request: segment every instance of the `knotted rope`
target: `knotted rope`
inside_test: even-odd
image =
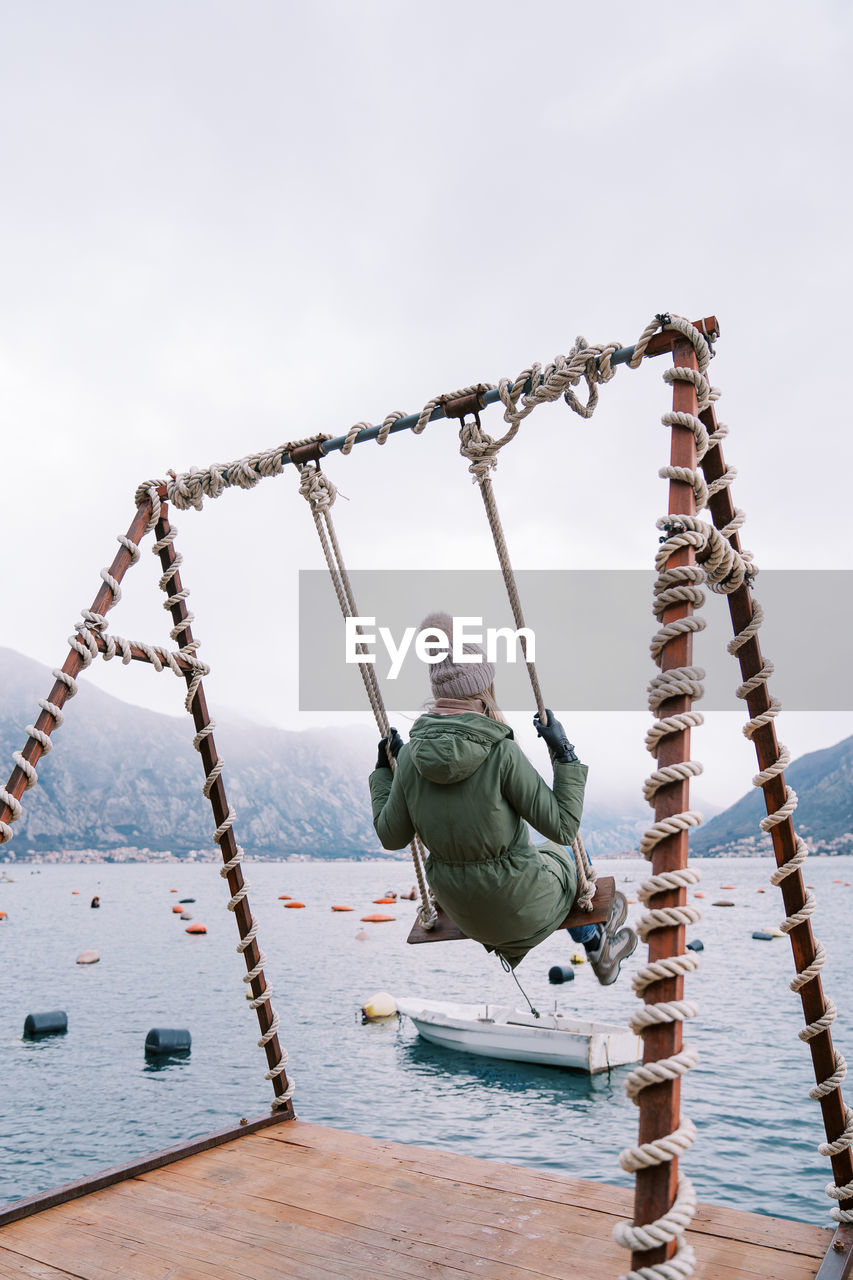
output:
[[[510,387],[505,381],[501,385],[501,394],[510,423],[510,430],[497,442],[482,429],[478,412],[470,422],[463,417],[460,427],[460,452],[469,462],[469,469],[480,490],[521,645],[532,690],[541,723],[547,725],[548,717],[535,665],[528,654],[525,621],[516,579],[498,509],[490,473],[497,465],[497,454],[515,435],[523,418],[539,403],[569,394],[564,370],[553,367],[553,371],[539,384],[538,377],[533,379],[534,391],[523,397],[524,402],[519,409],[518,402],[526,379],[517,386]],[[596,872],[590,862],[579,832],[572,845],[578,880],[577,907],[592,912],[595,889]],[[595,385],[590,381],[589,407]],[[586,372],[587,379],[593,376]]]
[[[301,464],[299,468],[300,481],[299,490],[308,503],[342,615],[346,619],[360,616],[356,607],[353,589],[337,537],[330,509],[337,495],[335,486],[317,464]],[[420,923],[426,931],[434,927],[438,918],[436,908],[427,886],[424,867],[426,851],[420,836],[415,832],[410,849],[420,895],[420,903],[417,914]],[[390,738],[390,725],[373,663],[359,662],[358,667],[376,723],[383,738]],[[385,745],[391,771],[396,771],[396,759],[390,752],[390,741]],[[358,644],[358,651],[363,653],[363,645]]]
[[[95,631],[107,640],[108,653],[104,657],[112,657],[118,649],[122,654],[123,663],[130,660],[129,649],[130,642],[115,638],[110,642],[106,634],[106,619],[103,614],[84,609],[72,635],[68,639],[69,646],[78,654],[84,671],[99,651],[91,631]],[[0,821],[0,845],[10,840],[14,835],[11,824],[19,819],[23,811],[20,801],[0,784],[0,801],[10,809],[10,822]],[[12,753],[13,762],[26,776],[25,790],[30,790],[38,781],[37,769],[18,750]],[[151,531],[159,518],[161,506],[156,490],[151,493],[143,493],[142,501],[150,497],[151,511],[143,533],[144,537]],[[64,714],[56,704],[41,698],[37,705],[53,719],[52,733],[64,724]],[[31,724],[25,727],[28,737],[38,742],[45,756],[51,751],[53,744],[50,736]],[[75,696],[78,691],[77,681],[62,669],[52,669],[53,678],[65,686],[68,698]],[[101,580],[110,588],[110,609],[121,597],[120,585],[105,567],[100,573]],[[150,660],[157,670],[162,670],[163,664],[171,666],[174,660],[169,652],[153,646]],[[129,552],[131,565],[135,564],[139,557],[139,545],[126,535],[117,535],[117,541]]]
[[[656,556],[653,611],[659,626],[649,645],[654,662],[662,668],[666,646],[677,637],[702,631],[707,623],[696,613],[664,624],[665,612],[678,604],[699,611],[706,600],[703,585],[716,592],[731,592],[742,584],[751,566],[728,542],[721,531],[694,516],[677,514],[656,521],[662,535]],[[661,1280],[692,1275],[695,1257],[683,1238],[695,1211],[695,1194],[689,1180],[680,1173],[676,1200],[669,1212],[656,1221],[639,1227],[621,1222],[613,1232],[615,1240],[637,1253],[676,1241],[676,1252],[673,1259],[631,1271],[627,1280]],[[676,696],[696,700],[703,696],[703,669],[690,665],[661,670],[648,687],[649,707],[655,720],[646,736],[646,748],[657,758],[662,740],[704,723],[703,715],[694,709],[662,717],[662,706]],[[686,889],[700,880],[697,870],[687,867],[649,876],[641,886],[638,895],[646,910],[637,923],[637,932],[645,942],[657,930],[689,925],[702,918],[698,909],[690,904],[651,908],[655,896]],[[711,403],[712,390],[705,374],[712,354],[704,336],[682,317],[657,317],[637,342],[632,366],[637,367],[661,320],[692,341],[699,369],[675,367],[664,372],[667,383],[689,382],[696,388],[699,413]],[[690,1119],[683,1116],[673,1132],[653,1142],[628,1148],[619,1155],[622,1168],[630,1173],[678,1158],[691,1148],[697,1134]],[[628,1075],[626,1093],[637,1106],[644,1089],[680,1078],[695,1067],[699,1058],[694,1047],[686,1044],[676,1054],[639,1066]],[[645,964],[632,979],[635,993],[640,999],[655,983],[687,975],[699,967],[696,955],[687,952]],[[694,1018],[699,1010],[693,1001],[680,999],[646,1004],[631,1018],[631,1029],[639,1036],[650,1028]],[[652,823],[641,839],[640,852],[650,861],[661,841],[702,824],[702,814],[688,809]],[[642,792],[651,806],[660,789],[702,774],[701,763],[688,759],[657,768],[646,780]],[[660,478],[688,483],[694,491],[697,512],[707,504],[710,490],[700,470],[670,465],[659,469]],[[662,415],[662,425],[685,427],[694,433],[697,464],[709,449],[709,433],[695,414],[672,411]],[[673,555],[689,547],[703,563],[670,566]]]

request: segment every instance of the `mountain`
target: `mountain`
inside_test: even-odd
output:
[[[24,796],[22,818],[13,825],[14,842],[0,847],[0,859],[12,852],[20,859],[53,851],[73,856],[88,851],[124,859],[170,851],[181,858],[199,850],[218,856],[212,843],[213,817],[200,789],[204,778],[200,759],[192,746],[193,727],[189,716],[171,717],[120,701],[90,685],[83,674],[77,695],[65,705],[65,723],[53,735],[54,749],[38,763],[39,784]],[[214,734],[225,765],[224,778],[228,797],[237,814],[235,832],[247,855],[276,858],[298,856],[354,858],[384,856],[372,827],[366,777],[375,759],[377,733],[370,728],[287,731],[223,718]],[[49,668],[7,648],[0,648],[0,761],[0,782],[5,782],[12,767],[11,754],[25,745],[25,726],[38,715],[38,699],[46,697],[53,683]],[[630,853],[649,815],[642,802],[587,811],[582,832],[590,853],[598,856]]]
[[[786,781],[797,792],[799,804],[794,817],[795,828],[814,852],[833,853],[853,853],[853,737],[848,737],[833,746],[804,755],[793,762],[786,771]],[[690,838],[691,851],[698,856],[716,856],[770,852],[770,837],[760,831],[759,822],[766,812],[762,793],[754,787],[751,792],[697,830]]]
[[[65,705],[65,724],[53,733],[54,749],[38,763],[39,785],[23,797],[24,815],[13,825],[16,857],[48,850],[170,850],[177,855],[212,849],[213,818],[208,801],[202,795],[203,772],[200,758],[192,746],[193,726],[189,716],[174,718],[122,702],[89,685],[83,675],[76,697]],[[376,734],[367,729],[287,731],[244,723],[221,724],[214,733],[223,760],[227,795],[237,814],[237,837],[248,854],[281,858],[293,853],[345,857],[381,855],[367,800],[366,774],[375,757]],[[48,668],[8,649],[0,649],[0,750],[11,771],[11,752],[24,746],[26,725],[38,714],[38,699],[46,696],[54,682]]]

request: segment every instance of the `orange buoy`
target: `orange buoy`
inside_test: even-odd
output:
[[[290,900],[290,901],[285,902],[285,908],[305,908],[305,904],[302,902]]]
[[[393,921],[397,918],[392,915],[380,913],[371,913],[360,918],[364,922],[389,922]]]
[[[175,888],[171,888],[173,889],[170,889],[170,893],[176,893],[179,891]]]
[[[78,890],[75,890],[71,891],[72,895],[79,895],[79,891]],[[837,882],[840,883],[840,882],[841,881]]]
[[[765,889],[763,888],[758,888],[757,891],[759,893],[765,893]]]
[[[704,892],[700,891],[696,891],[694,894],[694,898],[704,898],[705,896]]]
[[[177,904],[172,906],[172,912],[174,913],[181,914],[183,911],[183,907]]]
[[[722,890],[723,889],[731,890],[736,889],[736,886],[731,884],[723,884],[719,886]]]
[[[373,900],[375,904],[394,904],[396,900],[395,897],[385,896]]]
[[[848,887],[850,886],[851,882],[844,882],[844,885]]]
[[[332,905],[331,910],[334,912],[348,912],[353,910],[352,906],[344,905]]]
[[[279,896],[279,900],[289,900],[291,899],[291,895],[283,894]]]
[[[636,905],[636,900],[628,898],[626,898],[626,900],[627,904],[632,905]]]
[[[0,920],[7,918],[7,914],[5,910],[0,910]]]
[[[188,925],[185,930],[186,933],[195,935],[198,934],[206,934],[207,930],[205,925],[199,922],[195,922]]]

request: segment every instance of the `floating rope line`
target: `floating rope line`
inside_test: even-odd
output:
[[[342,614],[345,619],[359,617],[352,586],[337,537],[330,509],[337,495],[337,489],[316,463],[299,465],[300,492],[308,503]],[[396,770],[396,760],[390,749],[390,725],[373,663],[359,662],[358,666],[380,735],[386,739],[386,753],[392,773]],[[425,930],[434,929],[439,915],[426,883],[425,869],[426,849],[419,835],[415,833],[410,849],[420,895],[417,919]],[[363,645],[358,645],[359,652],[363,652]]]

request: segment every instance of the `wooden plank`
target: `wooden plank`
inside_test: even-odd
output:
[[[254,1143],[278,1143],[386,1163],[405,1170],[422,1172],[433,1177],[543,1199],[609,1213],[615,1218],[631,1217],[632,1188],[579,1179],[548,1169],[532,1169],[438,1149],[405,1145],[297,1120],[285,1128],[264,1131]],[[826,1227],[742,1211],[729,1206],[700,1204],[692,1228],[701,1233],[721,1234],[755,1243],[774,1244],[783,1249],[803,1252],[816,1258],[824,1257],[829,1236]]]
[[[361,1274],[399,1280],[457,1280],[473,1274],[493,1280],[608,1280],[625,1269],[626,1255],[609,1238],[616,1217],[630,1215],[630,1190],[479,1159],[368,1138],[295,1121],[269,1127],[113,1184],[86,1197],[9,1224],[0,1237],[0,1276],[7,1260],[9,1277],[88,1280],[165,1280],[230,1280],[236,1273],[247,1279],[346,1280]],[[769,1219],[724,1207],[700,1206],[690,1238],[698,1252],[697,1280],[814,1280],[830,1233],[809,1225]]]
[[[207,1149],[251,1134],[261,1129],[292,1121],[292,1113],[283,1110],[180,1143],[144,1158],[128,1161],[106,1170],[14,1202],[0,1211],[0,1227],[19,1219],[88,1194],[122,1180],[133,1177]]]
[[[229,1203],[234,1211],[229,1218],[229,1232],[239,1238],[250,1232],[253,1238],[280,1242],[283,1226],[287,1232],[287,1240],[306,1250],[314,1250],[320,1258],[339,1257],[348,1260],[352,1272],[359,1274],[399,1275],[420,1280],[455,1280],[460,1272],[482,1274],[482,1262],[470,1254],[451,1248],[443,1241],[425,1243],[405,1236],[399,1232],[389,1234],[377,1225],[358,1225],[332,1214],[325,1214],[264,1195],[246,1194],[229,1190]],[[155,1188],[163,1195],[164,1212],[173,1212],[176,1205],[187,1203],[198,1213],[198,1196],[187,1190],[189,1180],[181,1181],[177,1170],[172,1170],[168,1188]],[[526,1280],[529,1271],[498,1262],[495,1272],[503,1280]],[[140,1188],[130,1182],[121,1189],[126,1196]],[[142,1192],[147,1196],[154,1188],[146,1184]]]
[[[449,1179],[420,1174],[382,1162],[353,1159],[337,1153],[326,1155],[315,1148],[303,1148],[303,1155],[296,1168],[281,1167],[271,1172],[272,1194],[290,1197],[290,1178],[297,1178],[302,1189],[311,1185],[311,1179],[319,1173],[341,1185],[349,1181],[363,1181],[378,1192],[383,1203],[387,1194],[397,1191],[428,1197],[431,1208],[445,1215],[448,1220],[513,1229],[519,1220],[529,1218],[534,1197],[513,1190],[500,1192]],[[548,1236],[556,1230],[555,1242],[587,1250],[610,1233],[615,1217],[612,1205],[590,1209],[579,1206],[574,1195],[557,1202],[552,1196],[552,1203],[546,1207],[540,1234]],[[802,1264],[789,1265],[789,1256],[797,1253],[797,1234],[784,1228],[798,1225],[775,1219],[776,1229],[764,1232],[761,1242],[730,1232],[727,1237],[736,1249],[744,1245],[748,1253],[760,1257],[765,1267],[764,1252],[768,1247],[783,1256],[774,1262],[774,1273],[780,1277],[801,1275]],[[821,1231],[816,1245],[811,1230],[807,1241],[809,1253],[816,1265],[827,1247],[826,1232]],[[255,1145],[256,1159],[252,1180],[257,1188],[257,1167],[265,1158],[262,1146],[272,1150],[285,1144],[265,1141],[262,1135]],[[618,1216],[631,1211],[627,1195]],[[740,1214],[750,1226],[755,1215]],[[559,1219],[559,1225],[549,1225],[551,1217]],[[228,1154],[219,1152],[220,1164]],[[174,1171],[176,1177],[183,1174],[183,1169]],[[541,1215],[541,1207],[532,1211]]]
[[[490,1221],[473,1223],[437,1207],[428,1196],[385,1187],[381,1189],[334,1175],[319,1176],[287,1165],[252,1171],[251,1188],[263,1198],[317,1212],[345,1223],[376,1230],[391,1238],[417,1241],[424,1246],[438,1243],[492,1264],[510,1263],[523,1270],[562,1280],[567,1252],[588,1252],[592,1243],[589,1237],[573,1231],[572,1210],[557,1205],[552,1212],[560,1217],[560,1227],[549,1228],[547,1218],[530,1204],[525,1214],[501,1214],[499,1200],[494,1204]],[[613,1267],[621,1260],[617,1247],[610,1242],[607,1247]],[[168,1170],[163,1176],[173,1186],[180,1177],[180,1170]],[[597,1255],[604,1247],[597,1233],[594,1241]],[[227,1187],[229,1197],[235,1193],[232,1182]]]
[[[74,1274],[65,1270],[58,1269],[7,1249],[0,1247],[0,1275],[4,1280],[21,1277],[25,1280],[76,1280]]]
[[[558,928],[575,927],[586,924],[605,922],[609,917],[615,892],[615,880],[611,877],[602,877],[596,881],[596,889],[593,901],[593,908],[590,913],[574,906]],[[468,939],[468,935],[464,933],[441,908],[437,907],[438,919],[434,928],[426,931],[416,918],[406,941],[411,944]]]

